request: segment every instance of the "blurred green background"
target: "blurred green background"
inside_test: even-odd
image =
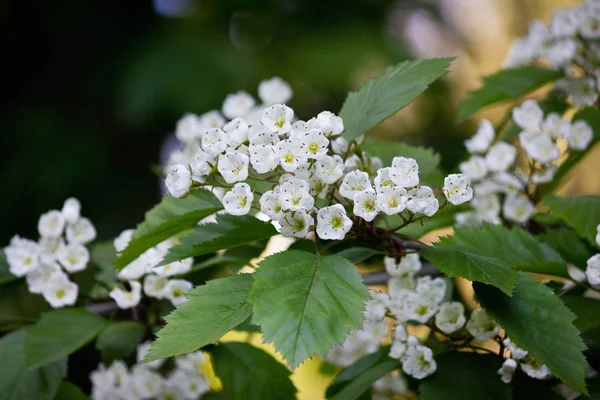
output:
[[[150,166],[158,162],[161,145],[181,115],[187,112],[201,113],[219,108],[226,94],[243,88],[254,95],[259,81],[277,75],[291,83],[295,93],[290,104],[301,118],[310,118],[323,109],[338,112],[348,90],[356,90],[366,78],[403,59],[422,56],[458,56],[450,75],[412,105],[384,124],[376,135],[433,147],[442,154],[444,168],[451,169],[463,152],[462,139],[473,132],[474,120],[458,125],[453,122],[456,103],[469,88],[476,87],[480,75],[495,71],[501,63],[512,35],[523,33],[530,18],[547,16],[551,8],[566,1],[534,0],[412,0],[400,1],[378,0],[270,0],[258,1],[230,0],[30,1],[4,1],[0,9],[4,71],[1,115],[0,202],[0,245],[6,244],[14,233],[35,239],[38,215],[50,209],[59,208],[69,195],[81,199],[84,214],[96,224],[100,239],[109,238],[141,221],[145,211],[160,200],[159,179],[151,173]]]

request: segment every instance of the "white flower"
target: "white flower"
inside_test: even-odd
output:
[[[40,236],[45,237],[58,237],[62,235],[64,229],[65,223],[64,217],[60,211],[54,210],[53,210],[41,215],[38,224],[38,229]]]
[[[242,118],[236,118],[231,121],[227,123],[223,126],[223,130],[227,135],[227,139],[229,147],[236,147],[240,145],[245,142],[248,138],[249,130],[249,126]]]
[[[511,358],[516,359],[514,360],[519,360],[525,357],[528,353],[527,351],[517,346],[508,338],[504,339],[503,343],[510,352],[511,354]]]
[[[480,180],[485,177],[488,171],[486,162],[484,158],[480,156],[474,155],[467,161],[459,163],[459,168],[462,173],[470,179],[475,181]]]
[[[132,369],[131,378],[129,381],[129,385],[134,385],[141,398],[147,399],[156,397],[161,390],[162,380],[162,376],[156,372],[152,371],[149,367],[149,364],[135,365]]]
[[[183,393],[185,399],[197,399],[201,398],[201,395],[209,391],[210,387],[208,382],[204,375],[199,375],[197,372],[191,373],[181,370],[175,370],[168,379],[174,385],[179,386]]]
[[[354,198],[354,206],[353,211],[355,215],[360,217],[367,221],[372,221],[377,215],[379,211],[377,203],[377,195],[375,191],[371,188],[362,191],[356,194]]]
[[[290,139],[279,142],[276,146],[275,151],[280,164],[285,171],[291,172],[297,169],[298,167],[307,163],[308,159],[304,146],[301,141],[288,140]]]
[[[190,270],[193,264],[193,258],[188,258],[169,263],[164,265],[152,268],[152,272],[160,276],[167,277],[171,276],[184,274]]]
[[[249,157],[240,153],[232,151],[228,151],[228,152],[219,156],[218,161],[218,170],[225,180],[229,184],[246,180],[248,177],[248,171]]]
[[[450,334],[458,330],[463,327],[466,321],[464,314],[465,310],[461,302],[446,302],[441,304],[438,312],[435,317],[436,325],[446,334]]]
[[[140,279],[143,275],[147,273],[149,269],[149,264],[144,254],[139,257],[130,263],[117,273],[118,280],[125,280],[127,281]],[[152,248],[148,251],[153,250]]]
[[[600,248],[600,223],[597,227],[597,234],[595,239],[596,241],[597,246],[599,246]]]
[[[314,199],[310,194],[310,185],[306,182],[302,180],[294,178],[292,178],[281,184],[279,191],[279,203],[283,210],[289,210],[293,211],[302,210],[311,210],[314,205]]]
[[[182,388],[179,383],[169,382],[164,382],[161,386],[161,390],[159,394],[154,398],[157,400],[184,400],[185,396]]]
[[[61,213],[66,223],[75,223],[80,217],[81,204],[78,199],[72,197],[65,200]]]
[[[500,172],[504,171],[514,163],[516,156],[517,152],[515,147],[507,143],[502,142],[498,142],[490,148],[488,152],[485,157],[488,168],[492,171],[496,172]]]
[[[430,348],[420,345],[416,345],[408,348],[402,360],[402,370],[408,375],[418,379],[422,379],[434,373],[437,368],[437,364],[433,358],[433,354]]]
[[[294,116],[293,110],[283,104],[275,104],[264,109],[261,115],[261,123],[268,132],[274,132],[280,135],[290,132],[291,128],[291,122]]]
[[[566,139],[570,148],[577,150],[585,150],[589,145],[593,137],[593,131],[589,124],[582,120],[574,122],[566,135]]]
[[[276,186],[273,190],[269,190],[262,195],[259,201],[261,211],[274,221],[279,221],[284,215],[282,207],[279,202],[280,192],[280,187]]]
[[[587,262],[586,274],[588,282],[593,286],[600,285],[600,253],[591,257]]]
[[[210,154],[199,148],[195,152],[192,162],[190,163],[191,171],[193,175],[192,178],[196,180],[201,181],[201,177],[208,175],[212,169],[212,164],[215,164],[216,156]]]
[[[237,117],[241,117],[245,115],[253,108],[255,104],[255,100],[251,95],[244,91],[239,91],[235,93],[228,94],[225,99],[222,106],[222,112],[225,117],[229,119],[233,119]]]
[[[574,36],[578,30],[579,20],[578,14],[574,8],[562,8],[554,11],[551,17],[551,21],[549,25],[550,31],[555,37],[561,37]]]
[[[147,275],[144,280],[143,285],[143,291],[147,296],[160,299],[164,298],[165,294],[165,289],[169,281],[166,277],[162,276],[152,275]]]
[[[490,194],[488,195],[480,195],[475,197],[470,204],[476,211],[476,215],[479,220],[497,224],[500,223],[499,217],[500,209],[500,201],[497,195]]]
[[[263,80],[258,87],[258,94],[260,98],[265,105],[270,105],[280,103],[286,103],[292,98],[293,92],[289,84],[279,77],[274,77],[267,80]]]
[[[477,132],[471,139],[465,140],[464,144],[467,149],[468,153],[482,153],[486,151],[489,147],[494,139],[495,135],[495,131],[493,126],[490,121],[486,119],[482,119],[479,123]]]
[[[528,131],[524,131],[519,134],[519,139],[522,147],[531,158],[543,164],[549,163],[559,158],[560,152],[556,144],[547,136],[539,132]]]
[[[90,259],[90,255],[88,249],[82,244],[76,242],[72,242],[67,245],[61,247],[57,254],[58,261],[67,272],[72,273],[85,269]]]
[[[115,249],[117,253],[121,252],[127,247],[131,240],[133,235],[134,231],[133,229],[128,229],[123,231],[115,238],[113,242]]]
[[[202,137],[202,149],[210,155],[217,156],[222,153],[226,150],[228,146],[227,135],[222,129],[218,128],[212,128],[207,131]]]
[[[273,146],[267,144],[261,145],[250,146],[249,150],[250,156],[250,162],[253,168],[259,173],[266,173],[275,169],[279,163],[279,161],[275,153]]]
[[[336,136],[342,133],[344,129],[343,119],[339,117],[332,113],[328,111],[323,111],[317,115],[317,119],[320,124],[323,133],[327,136]]]
[[[412,187],[418,185],[419,181],[419,167],[415,159],[403,157],[394,157],[390,171],[390,177],[393,183],[401,187]]]
[[[332,206],[321,208],[317,214],[317,233],[320,238],[326,240],[339,240],[343,239],[345,235],[352,227],[352,221],[347,216],[344,207],[338,203]]]
[[[410,190],[408,193],[409,198],[406,205],[408,210],[414,213],[421,213],[429,217],[436,213],[439,207],[439,202],[435,197],[431,188],[427,186],[420,186]]]
[[[409,394],[409,389],[407,381],[404,375],[398,372],[400,371],[394,370],[373,383],[372,387],[374,394],[373,400],[387,400],[398,397],[393,395],[400,395],[400,398],[406,398]]]
[[[205,358],[204,354],[200,351],[195,351],[197,352],[192,352],[175,358],[176,367],[187,372],[192,373],[197,373],[201,364],[205,362]]]
[[[282,218],[278,220],[281,226],[281,235],[288,237],[294,237],[305,238],[308,233],[309,227],[314,223],[314,219],[304,210],[299,210],[297,211],[293,211],[284,215]]]
[[[531,358],[526,362],[521,362],[520,365],[521,369],[529,376],[533,378],[542,380],[550,377],[551,373],[549,369],[545,364],[541,364],[532,358]]]
[[[353,200],[355,195],[367,189],[371,189],[372,187],[369,177],[368,173],[359,170],[355,170],[346,174],[340,186],[339,191],[342,196],[348,199]]]
[[[70,281],[67,275],[61,272],[54,272],[48,279],[42,291],[42,294],[46,301],[54,308],[58,308],[75,304],[78,294],[78,285]]]
[[[396,186],[391,178],[391,167],[384,167],[386,168],[381,168],[377,170],[376,176],[374,180],[375,187],[378,194],[383,188]]]
[[[349,146],[349,142],[343,137],[339,136],[331,141],[331,145],[333,153],[338,154],[345,154],[348,150]]]
[[[260,126],[252,126],[249,131],[249,144],[252,148],[252,146],[265,145],[275,146],[280,141],[279,137],[277,133],[271,132],[267,132]]]
[[[57,238],[53,237],[41,237],[38,242],[39,246],[39,256],[43,264],[44,263],[53,263],[57,258],[59,251],[65,246],[65,242],[61,237]]]
[[[249,212],[254,198],[251,188],[247,183],[236,183],[230,191],[225,194],[222,201],[226,212],[232,215],[244,215]]]
[[[327,153],[329,141],[321,131],[316,129],[311,129],[303,134],[300,138],[301,143],[303,144],[303,148],[309,158],[315,159],[319,159],[325,156]]]
[[[504,202],[503,207],[503,214],[505,218],[511,221],[519,223],[523,223],[527,221],[533,214],[535,210],[535,206],[527,197],[517,195],[507,196]]]
[[[187,298],[185,297],[185,293],[192,289],[193,286],[191,282],[185,280],[179,279],[174,279],[169,281],[164,289],[164,297],[170,300],[174,306],[187,302]]]
[[[389,357],[397,359],[401,359],[406,353],[406,351],[408,348],[406,342],[396,340],[392,340],[391,346],[389,354]]]
[[[219,111],[215,110],[211,110],[199,116],[197,122],[199,131],[203,133],[203,134],[211,129],[218,128],[222,128],[226,121],[222,116]]]
[[[508,195],[512,195],[521,190],[525,187],[525,183],[515,175],[508,172],[500,172],[495,174],[492,178],[492,182],[498,185],[497,187],[499,192],[502,192]]]
[[[384,319],[386,315],[387,310],[389,306],[389,296],[385,293],[378,292],[373,290],[369,290],[369,292],[371,299],[365,302],[364,318],[368,321],[380,321]]]
[[[549,113],[544,120],[541,127],[542,131],[554,139],[562,137],[566,135],[570,128],[570,123],[568,120],[564,119],[557,113]]]
[[[204,131],[199,123],[198,117],[194,114],[190,113],[186,114],[180,119],[177,122],[175,134],[180,141],[184,143],[190,143],[199,142]]]
[[[406,296],[403,308],[404,317],[408,320],[417,321],[424,324],[432,317],[435,315],[439,308],[438,304],[431,298],[416,291],[415,292],[411,292]]]
[[[40,264],[40,248],[38,244],[30,240],[21,238],[15,235],[10,241],[10,245],[4,248],[5,253],[11,274],[20,277],[25,275],[29,272],[36,269]]]
[[[147,341],[137,346],[136,353],[136,357],[137,363],[141,363],[145,359],[149,352],[152,346],[152,342]],[[156,369],[160,367],[167,359],[159,359],[150,362],[144,363],[147,367]]]
[[[511,359],[506,359],[503,364],[501,368],[497,371],[497,374],[501,376],[501,378],[502,382],[506,383],[510,383],[511,382],[517,367],[517,363],[515,360]]]
[[[413,290],[422,296],[430,298],[433,302],[437,304],[441,303],[445,296],[446,292],[446,283],[443,278],[440,277],[432,279],[430,276],[424,276],[417,279],[417,283],[416,288]]]
[[[470,185],[469,178],[464,175],[460,174],[450,174],[445,178],[444,183],[443,191],[445,195],[449,202],[455,205],[459,205],[463,203],[471,200],[473,196],[473,191]]]
[[[329,156],[326,155],[321,158],[315,163],[316,167],[316,175],[321,179],[327,184],[334,184],[339,178],[343,176],[344,172],[344,166],[342,158],[339,155]]]
[[[522,128],[526,130],[533,131],[539,131],[543,117],[543,112],[536,100],[525,100],[520,106],[516,107],[512,111],[512,116],[515,123]]]
[[[136,281],[129,281],[130,291],[125,290],[121,288],[113,288],[109,294],[112,299],[116,301],[118,308],[125,309],[132,308],[138,305],[141,299],[141,284]]]
[[[86,244],[92,241],[96,238],[96,230],[90,220],[86,218],[81,218],[73,224],[68,224],[66,230],[66,237],[68,242],[77,242],[82,244]]]
[[[408,198],[408,193],[405,188],[394,186],[395,187],[385,186],[378,191],[377,200],[378,209],[388,215],[393,215],[401,212],[405,209]]]
[[[180,198],[186,195],[189,191],[192,184],[191,173],[188,167],[183,165],[175,165],[170,167],[169,171],[167,175],[165,183],[169,192],[172,196],[176,198]]]
[[[492,338],[498,334],[500,330],[500,328],[495,321],[488,316],[484,309],[481,308],[473,311],[466,325],[467,331],[477,340],[482,343]]]
[[[418,254],[411,253],[413,254],[408,254],[404,255],[398,264],[395,258],[389,257],[384,257],[384,262],[385,268],[389,275],[393,277],[400,277],[406,275],[410,275],[415,276],[421,269],[423,267]]]
[[[55,262],[50,263],[43,263],[37,268],[29,272],[26,277],[26,281],[28,286],[29,292],[38,294],[42,293],[52,275],[56,273],[61,273],[60,266]]]
[[[538,184],[551,182],[552,181],[557,170],[557,166],[552,165],[539,170],[538,170],[531,174],[530,178],[532,182]]]

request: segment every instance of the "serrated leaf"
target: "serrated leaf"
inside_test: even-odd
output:
[[[151,361],[192,352],[208,344],[214,343],[225,334],[245,321],[252,314],[252,307],[246,300],[254,277],[249,274],[240,274],[210,281],[204,285],[195,288],[186,294],[188,301],[182,304],[166,317],[167,324],[158,332],[157,337],[145,361]]]
[[[502,382],[496,372],[502,366],[502,361],[492,356],[479,354],[453,351],[436,357],[437,369],[433,375],[421,381],[419,387],[420,399],[425,400],[508,400],[512,399],[510,386]]]
[[[26,362],[25,349],[24,347],[27,334],[26,330],[19,330],[7,334],[0,339],[0,354],[2,358],[0,365],[0,400],[48,399],[54,398],[62,379],[66,375],[67,369],[66,357],[38,368],[28,369]]]
[[[354,264],[362,262],[373,256],[384,253],[377,250],[369,248],[361,247],[351,247],[353,248],[348,248],[335,253],[336,256],[342,257]]]
[[[167,196],[156,206],[146,213],[145,220],[137,228],[129,245],[119,255],[115,261],[116,268],[120,270],[133,261],[148,249],[181,232],[196,225],[198,221],[222,209],[222,205],[212,193],[206,190],[193,190],[187,197],[179,199]]]
[[[291,372],[284,366],[263,350],[246,343],[226,342],[218,345],[211,351],[212,359],[216,374],[221,380],[225,391],[232,400],[271,400],[280,399],[285,400],[294,398],[297,391],[290,378]]]
[[[368,292],[355,266],[345,259],[337,256],[321,256],[302,251],[293,250],[276,254],[267,258],[260,263],[248,300],[254,306],[252,322],[261,326],[265,341],[272,342],[291,367],[295,368],[308,358],[316,354],[324,354],[334,344],[342,342],[349,331],[362,325],[364,304],[368,297]]]
[[[47,364],[69,355],[94,339],[105,325],[106,321],[101,317],[95,314],[79,308],[65,308],[44,313],[38,323],[29,329],[25,344],[25,350],[28,367],[35,367]]]
[[[83,392],[79,387],[68,381],[64,380],[60,384],[55,399],[58,400],[64,399],[65,400],[89,400],[90,398],[85,394]]]
[[[429,85],[446,73],[451,60],[450,58],[440,58],[436,59],[424,59],[413,61],[405,61],[388,68],[376,78],[368,80],[357,92],[349,93],[339,114],[343,118],[345,129],[343,135],[346,139],[351,140],[356,138],[381,122],[410,103],[413,99],[426,90]]]
[[[210,223],[199,225],[192,229],[190,233],[182,237],[177,245],[169,249],[168,253],[164,258],[160,265],[164,265],[179,260],[187,258],[206,254],[223,249],[231,248],[241,246],[259,240],[265,239],[277,234],[277,232],[271,223],[267,223],[250,216],[239,217],[228,215],[218,215],[216,223]]]
[[[111,323],[102,329],[96,341],[95,348],[99,350],[106,365],[110,365],[115,360],[125,358],[134,353],[137,347],[142,341],[144,337],[146,329],[144,325],[138,322],[130,321],[120,321]]]
[[[550,195],[543,198],[543,202],[550,208],[552,214],[558,217],[595,247],[595,238],[597,234],[597,227],[600,222],[600,196],[596,195],[586,195],[574,197],[558,197]]]
[[[477,299],[490,315],[500,324],[512,341],[529,352],[540,363],[546,364],[555,376],[577,391],[585,393],[584,371],[587,364],[582,352],[585,347],[574,324],[575,316],[552,291],[530,276],[521,272],[511,298],[493,287],[477,283],[473,285]]]
[[[547,244],[559,253],[563,259],[585,271],[587,260],[594,255],[584,241],[572,230],[565,227],[559,229],[550,229],[542,233],[538,236],[540,240]]]
[[[484,77],[482,86],[478,89],[469,93],[466,99],[460,104],[457,116],[457,120],[461,120],[473,114],[483,108],[490,105],[520,97],[544,85],[554,81],[562,76],[561,72],[535,66],[522,66],[524,67],[504,69],[494,74]]]
[[[326,396],[329,399],[346,400],[354,400],[359,398],[368,391],[373,383],[395,369],[400,367],[400,361],[388,357],[389,349],[389,345],[381,348],[376,352],[363,356],[352,364],[340,371],[332,381],[326,391]]]
[[[499,225],[484,224],[480,227],[462,227],[455,229],[454,235],[444,237],[432,247],[421,250],[421,254],[449,276],[460,276],[470,280],[490,284],[497,287],[507,294],[511,293],[518,278],[518,270],[561,276],[567,276],[566,265],[559,255],[551,248],[545,244],[539,242],[527,232],[519,228],[509,229]]]
[[[419,166],[419,176],[421,181],[424,182],[435,173],[440,163],[440,155],[432,149],[418,146],[411,146],[403,143],[375,140],[371,138],[367,138],[363,145],[363,149],[373,156],[380,157],[384,166],[391,166],[394,157],[402,156],[412,158],[416,160]]]

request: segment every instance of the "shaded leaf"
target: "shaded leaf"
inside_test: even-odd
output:
[[[375,255],[382,254],[382,252],[374,249],[362,247],[351,247],[353,248],[348,248],[340,251],[335,254],[337,256],[342,257],[354,264],[362,262]]]
[[[60,384],[55,399],[58,400],[64,399],[65,400],[88,400],[90,399],[79,387],[68,381],[64,380]]]
[[[111,323],[102,329],[99,335],[95,346],[101,353],[103,361],[109,366],[113,360],[125,358],[134,353],[138,345],[143,341],[146,329],[142,323],[131,321],[120,321]]]
[[[600,318],[598,317],[600,314],[600,300],[591,298],[587,298],[579,296],[567,296],[562,299],[566,305],[576,316],[574,324],[581,332],[584,332],[600,328]]]
[[[559,229],[551,229],[541,233],[538,238],[550,246],[560,254],[564,260],[565,260],[581,269],[585,270],[587,261],[593,254],[586,244],[573,230],[566,228]]]
[[[574,197],[558,197],[550,195],[543,198],[543,202],[550,208],[552,214],[558,217],[575,230],[579,235],[588,240],[592,245],[596,246],[595,238],[597,234],[597,227],[600,222],[600,196],[596,195],[586,195]]]
[[[2,286],[0,290],[0,331],[9,330],[18,328],[35,323],[38,319],[42,312],[49,310],[50,306],[41,295],[34,294],[30,293],[26,284],[22,279]]]
[[[10,272],[9,271],[9,265],[6,256],[2,250],[0,248],[0,285],[4,285],[4,284],[12,282],[18,279],[17,277]]]

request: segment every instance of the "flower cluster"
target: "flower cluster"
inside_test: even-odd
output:
[[[210,127],[205,123],[206,115],[199,117],[187,115],[178,124],[178,137],[186,141],[186,148],[175,156],[178,163],[167,166],[166,186],[173,197],[185,196],[192,186],[228,189],[221,197],[225,212],[234,215],[246,215],[255,207],[264,219],[271,220],[284,236],[304,238],[313,229],[322,240],[342,240],[353,226],[353,216],[371,223],[378,215],[421,214],[430,217],[438,211],[439,203],[432,188],[419,184],[419,164],[412,158],[402,156],[394,157],[391,167],[383,167],[381,160],[361,150],[362,137],[349,143],[343,136],[344,124],[341,118],[326,110],[307,121],[296,119],[294,111],[285,104],[274,104],[267,107],[261,106],[260,113],[255,112],[250,96],[244,93],[244,100],[234,113],[224,105],[223,114],[234,119],[229,122],[212,114]],[[457,205],[469,201],[473,194],[469,180],[465,175],[453,174],[445,178],[443,192],[448,202]],[[268,185],[268,189],[261,193],[257,188],[257,183]]]
[[[192,268],[193,258],[184,259],[159,266],[170,248],[175,244],[173,239],[168,239],[143,253],[119,272],[116,278],[127,283],[128,288],[117,286],[109,293],[120,308],[126,309],[137,306],[142,298],[142,292],[150,298],[170,300],[175,306],[186,301],[185,293],[192,289],[192,283],[183,279],[173,279],[174,276],[186,274]],[[117,253],[123,251],[131,240],[134,231],[130,229],[122,232],[114,241],[114,246]]]
[[[600,252],[590,258],[587,262],[587,267],[585,273],[585,277],[590,285],[596,289],[600,289]],[[600,248],[600,223],[597,227],[596,244]]]
[[[555,10],[548,27],[540,21],[535,21],[530,24],[527,35],[516,39],[512,44],[505,66],[514,67],[544,59],[552,68],[564,70],[566,77],[557,85],[570,96],[573,104],[578,107],[584,107],[594,104],[598,98],[598,88],[600,84],[598,70],[600,66],[600,43],[596,40],[600,38],[600,0],[589,0],[577,6]]]
[[[96,231],[89,219],[80,216],[81,204],[76,198],[70,198],[65,201],[62,210],[52,210],[40,216],[38,224],[38,230],[40,237],[37,242],[15,235],[4,249],[9,266],[9,272],[18,277],[25,276],[28,288],[31,293],[41,294],[54,309],[75,304],[78,296],[78,285],[69,279],[69,275],[84,270],[87,266],[90,259],[90,253],[86,246],[96,238]]]
[[[201,367],[207,360],[206,356],[200,351],[191,353],[174,358],[174,368],[169,368],[164,359],[142,364],[141,362],[149,350],[151,343],[147,342],[138,346],[137,353],[137,363],[130,368],[121,360],[114,361],[108,368],[101,363],[97,369],[90,374],[90,379],[92,383],[92,400],[116,399],[128,400],[159,399],[192,400],[201,398],[203,394],[209,391],[210,387],[208,378],[201,371]]]
[[[470,204],[474,210],[456,214],[456,220],[459,225],[487,222],[497,224],[501,222],[500,212],[505,219],[515,223],[524,223],[530,219],[536,209],[531,197],[537,186],[552,181],[557,168],[557,162],[561,155],[560,148],[562,142],[569,151],[583,151],[589,146],[593,136],[592,128],[583,120],[572,122],[563,118],[558,113],[550,113],[546,115],[535,100],[527,100],[512,110],[512,120],[522,130],[519,135],[520,148],[527,154],[530,171],[526,172],[516,165],[518,152],[517,147],[505,142],[496,140],[494,126],[487,120],[481,120],[475,136],[465,141],[465,145],[472,157],[459,165],[460,171],[473,182],[474,196]]]
[[[545,364],[541,364],[534,359],[526,350],[517,347],[509,338],[505,338],[503,343],[511,356],[505,360],[501,368],[496,372],[501,376],[501,380],[505,383],[510,383],[518,366],[520,366],[522,371],[532,378],[541,380],[550,378],[552,375],[549,369]]]

